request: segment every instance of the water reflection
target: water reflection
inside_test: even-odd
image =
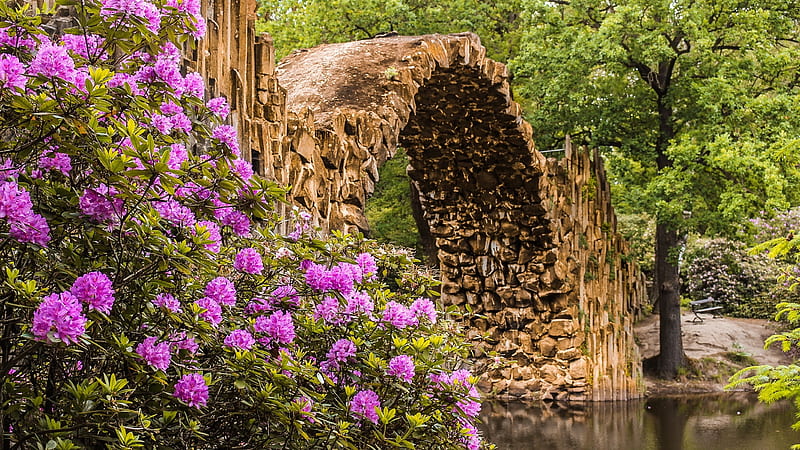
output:
[[[589,403],[581,407],[552,404],[538,404],[485,402],[481,414],[483,422],[481,427],[487,440],[496,443],[499,450],[545,449],[550,450],[570,449],[615,450],[626,449],[657,450],[788,449],[792,444],[800,443],[800,433],[790,430],[795,418],[791,403],[783,402],[768,406],[758,402],[753,394],[730,393],[722,395],[668,397],[617,403]]]

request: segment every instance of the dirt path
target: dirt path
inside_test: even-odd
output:
[[[777,324],[762,319],[714,318],[704,315],[704,322],[691,322],[694,315],[690,312],[683,312],[682,317],[682,331],[685,354],[692,360],[692,368],[676,382],[665,382],[647,378],[648,394],[658,394],[721,391],[729,375],[739,368],[754,364],[781,365],[791,363],[792,359],[775,346],[764,350],[764,340],[776,332]],[[658,315],[651,315],[638,323],[635,328],[636,337],[643,359],[657,355],[659,344]]]

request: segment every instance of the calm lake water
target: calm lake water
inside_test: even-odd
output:
[[[787,449],[793,444],[800,443],[800,433],[790,429],[795,420],[793,405],[788,402],[766,405],[759,403],[753,394],[729,393],[722,395],[712,395],[653,398],[628,402],[609,402],[585,404],[583,408],[567,407],[563,405],[519,402],[509,403],[485,402],[481,411],[482,430],[487,441],[497,444],[498,450],[544,449],[549,450],[721,450],[726,449],[759,450]]]

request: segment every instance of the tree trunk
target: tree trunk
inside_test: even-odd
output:
[[[670,379],[677,377],[678,368],[685,364],[685,359],[682,342],[680,303],[680,281],[677,255],[681,242],[678,233],[667,224],[658,224],[656,230],[656,256],[655,267],[660,321],[660,354],[658,358],[658,377]]]

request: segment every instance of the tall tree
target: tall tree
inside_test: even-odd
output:
[[[787,207],[798,203],[798,159],[800,55],[798,25],[800,2],[764,0],[530,0],[525,3],[529,22],[519,54],[513,64],[515,81],[529,111],[540,146],[556,146],[566,133],[585,143],[604,148],[616,186],[616,206],[625,212],[645,211],[656,217],[655,284],[660,315],[661,351],[658,360],[658,375],[672,379],[684,361],[680,321],[678,260],[684,234],[690,231],[713,234],[734,232],[741,219],[769,207]]]
[[[344,42],[373,37],[381,33],[393,31],[406,35],[471,31],[479,34],[491,57],[503,61],[513,56],[519,42],[519,16],[521,0],[500,0],[489,2],[485,0],[395,0],[391,1],[377,0],[261,0],[261,29],[273,35],[279,58],[294,49],[311,47],[323,43]]]

